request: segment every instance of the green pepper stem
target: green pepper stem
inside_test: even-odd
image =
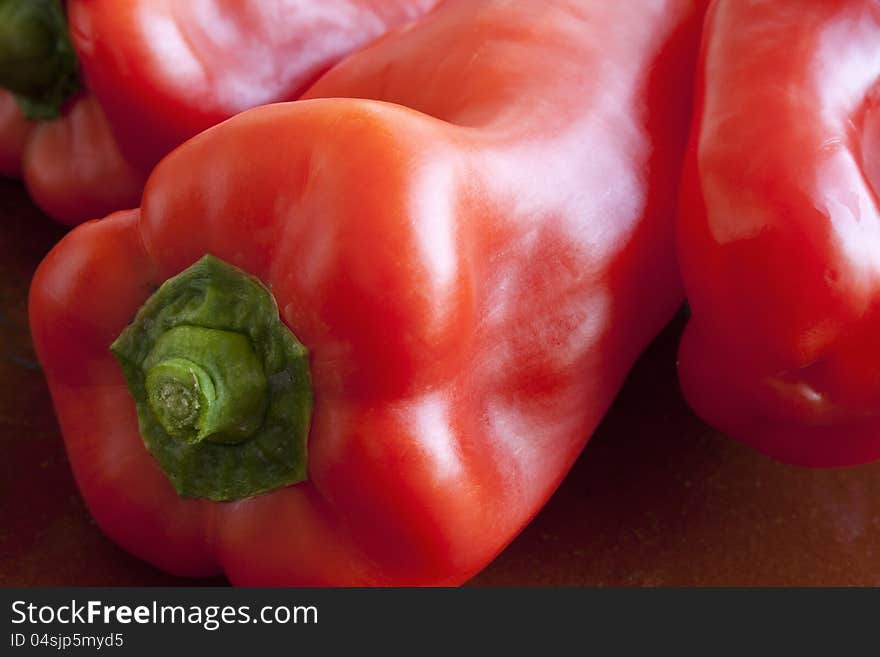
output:
[[[136,407],[141,438],[178,493],[184,497],[205,498],[218,501],[241,499],[307,480],[307,446],[313,401],[308,351],[281,320],[272,292],[258,279],[208,254],[190,267],[166,281],[147,300],[110,348],[121,367]]]
[[[65,101],[78,90],[77,60],[70,40],[66,18],[60,0],[0,0],[0,85],[15,93],[24,115],[31,119],[50,119],[56,117]]]
[[[159,363],[147,373],[145,381],[150,409],[167,432],[176,438],[195,440],[201,439],[203,433],[202,428],[206,425],[209,410],[216,400],[216,391],[209,375],[200,367],[191,361],[181,358],[170,358]]]
[[[249,339],[241,333],[193,326],[178,326],[166,332],[159,338],[144,364],[146,371],[145,383],[149,407],[169,435],[192,442],[207,440],[213,442],[236,443],[247,439],[261,425],[265,408],[268,383],[261,364],[250,345]]]

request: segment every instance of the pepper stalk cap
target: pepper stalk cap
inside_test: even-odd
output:
[[[0,0],[0,86],[14,93],[24,115],[31,120],[43,120],[57,118],[65,102],[79,89],[78,62],[70,39],[66,17],[60,0]]]
[[[221,501],[243,499],[307,479],[307,444],[313,400],[307,350],[281,321],[272,293],[256,278],[208,254],[186,270],[166,281],[142,306],[133,321],[109,347],[121,368],[137,408],[140,433],[148,451],[154,456],[180,496]]]

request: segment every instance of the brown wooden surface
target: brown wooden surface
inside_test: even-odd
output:
[[[675,378],[675,350],[683,322],[680,316],[652,345],[634,369],[611,411],[554,497],[526,529],[470,584],[475,585],[880,585],[880,463],[846,470],[807,470],[777,464],[712,431],[690,413],[680,395]],[[35,209],[18,183],[0,181],[0,585],[134,585],[223,584],[225,580],[183,580],[164,574],[126,554],[104,537],[91,520],[73,482],[43,377],[35,360],[28,333],[26,301],[30,277],[41,258],[65,232]]]

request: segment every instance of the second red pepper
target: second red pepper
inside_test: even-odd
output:
[[[686,396],[697,412],[714,426],[779,460],[813,466],[842,466],[880,459],[880,263],[880,210],[878,206],[880,123],[877,80],[880,73],[880,5],[875,2],[851,0],[745,2],[717,0],[708,16],[700,64],[696,114],[684,179],[679,225],[679,252],[692,315],[681,345],[679,371]]]
[[[68,0],[69,36],[83,75],[86,90],[64,104],[57,118],[26,123],[7,92],[0,90],[0,175],[22,175],[35,202],[51,216],[69,225],[137,205],[145,178],[160,158],[191,136],[249,107],[296,98],[314,79],[341,58],[398,25],[423,15],[437,4],[438,0],[265,0],[258,2],[185,2],[157,3],[150,0]],[[22,58],[34,51],[32,79],[48,76],[40,65],[50,66],[43,41],[67,41],[67,35],[55,33],[45,25],[60,8],[60,0],[0,0],[0,38],[22,41],[18,49],[0,48],[0,80],[9,78],[38,96],[42,90],[18,79]]]

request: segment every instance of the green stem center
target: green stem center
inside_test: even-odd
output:
[[[191,361],[181,358],[171,358],[156,365],[147,373],[145,382],[150,408],[165,430],[174,437],[186,439],[199,438],[207,418],[207,410],[216,400],[216,393],[210,376],[201,368]]]
[[[60,0],[0,0],[0,85],[15,93],[24,114],[31,119],[51,119],[58,115],[62,104],[78,89],[77,61],[69,36],[66,18]]]
[[[178,326],[161,335],[144,363],[146,374],[145,382],[149,406],[160,423],[169,435],[189,441],[240,442],[250,437],[261,424],[266,402],[267,382],[262,366],[245,335],[236,332],[191,326]]]

